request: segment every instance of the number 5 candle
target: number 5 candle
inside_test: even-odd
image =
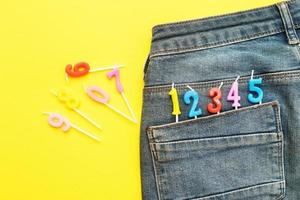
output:
[[[260,103],[260,104],[262,103],[263,95],[263,90],[257,86],[255,85],[259,85],[262,84],[262,78],[254,79],[253,78],[254,70],[252,70],[251,75],[251,79],[249,81],[249,91],[251,92],[253,92],[248,94],[248,101],[252,103]],[[255,98],[253,94],[254,93],[256,93],[257,94]]]
[[[169,92],[169,96],[170,94],[173,105],[173,110],[172,115],[175,115],[176,117],[176,122],[180,121],[179,120],[178,117],[181,113],[179,105],[178,96],[177,89],[176,91],[175,85],[173,82],[171,90]]]

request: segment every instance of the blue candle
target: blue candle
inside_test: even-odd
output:
[[[257,103],[262,103],[263,95],[263,90],[259,87],[257,86],[262,84],[262,78],[260,78],[254,79],[253,76],[254,71],[252,70],[251,80],[250,78],[249,83],[249,88],[248,101],[254,104]]]
[[[198,118],[196,117],[202,115],[202,111],[199,107],[197,110],[198,101],[199,103],[199,98],[198,94],[195,90],[188,86],[191,89],[185,93],[184,96],[184,100],[185,104],[191,104],[192,102],[192,105],[189,112],[188,116],[191,118]],[[193,101],[193,102],[191,101],[192,99]]]

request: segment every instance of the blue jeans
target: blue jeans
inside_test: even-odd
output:
[[[153,37],[150,54],[145,67],[142,120],[140,142],[142,192],[144,200],[186,199],[209,200],[251,200],[276,200],[281,199],[300,200],[300,48],[299,43],[300,29],[300,0],[292,0],[288,2],[233,14],[169,24],[159,25],[153,28]],[[260,86],[264,93],[262,104],[251,104],[247,98],[252,69],[254,72],[254,78],[262,78],[263,82]],[[191,86],[199,95],[198,108],[202,110],[202,115],[196,119],[187,117],[191,106],[184,103],[183,96],[189,89],[187,85]],[[208,95],[209,88],[218,87],[223,81],[222,92],[222,111],[218,114],[210,114],[207,110],[207,104],[213,101]],[[180,109],[179,122],[175,123],[175,118],[172,114],[172,102],[169,94],[173,81],[178,92]],[[227,94],[238,75],[238,87],[241,107],[234,109],[231,102],[226,100]]]

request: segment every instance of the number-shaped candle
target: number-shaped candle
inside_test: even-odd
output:
[[[124,89],[121,83],[120,78],[120,73],[119,68],[114,68],[113,70],[107,73],[107,77],[110,79],[112,79],[114,76],[116,81],[116,86],[118,91],[121,95],[126,104],[127,107],[134,121],[137,121],[134,113],[132,107],[131,107],[127,98],[124,92]]]
[[[172,102],[173,106],[173,110],[172,115],[175,115],[176,117],[176,122],[180,121],[179,120],[178,117],[181,113],[178,99],[178,95],[177,91],[175,87],[175,85],[173,82],[171,90],[170,89],[169,94],[171,97]]]
[[[82,62],[75,64],[73,69],[71,64],[68,64],[65,69],[66,72],[69,76],[74,77],[78,77],[86,75],[89,72],[90,68],[89,64],[85,62]]]
[[[65,118],[59,114],[55,113],[49,113],[48,122],[50,125],[56,128],[62,127],[62,129],[65,133],[66,132],[71,128],[71,125],[68,119]]]
[[[63,102],[67,107],[68,108],[74,111],[82,117],[88,121],[93,125],[101,130],[102,130],[102,127],[100,125],[90,118],[85,114],[78,108],[80,104],[79,100],[72,95],[70,91],[63,89],[62,89],[57,92],[53,90],[51,90],[51,93],[57,97],[59,101]]]
[[[234,81],[228,94],[227,99],[228,101],[232,101],[233,103],[232,102],[232,107],[234,107],[236,109],[241,106],[239,102],[241,98],[238,94],[238,83],[239,75],[235,81]]]
[[[70,123],[70,121],[66,118],[59,114],[55,113],[46,112],[43,114],[45,114],[49,115],[48,120],[49,125],[56,128],[62,127],[62,129],[64,132],[68,131],[71,127],[84,134],[98,141],[100,141],[100,139],[92,134],[86,131],[74,124]]]
[[[108,103],[109,101],[109,95],[103,90],[97,86],[91,86],[87,88],[86,87],[86,92],[91,99],[106,106],[117,113],[129,120],[135,123],[137,122],[127,115],[119,110]],[[98,96],[99,95],[103,96],[102,97],[102,98]]]
[[[220,89],[223,83],[223,81],[218,89],[216,86],[215,88],[211,88],[209,91],[208,96],[212,98],[212,102],[214,103],[210,103],[207,105],[207,109],[209,113],[215,114],[220,112],[222,108],[222,104],[220,100],[221,100],[222,96],[222,94],[221,89]]]
[[[197,110],[197,106],[199,101],[199,97],[197,92],[189,86],[187,86],[190,90],[185,93],[184,96],[184,100],[185,104],[191,104],[192,101],[192,105],[189,112],[188,116],[191,118],[198,118],[196,117],[202,115],[202,111],[199,107]]]
[[[249,92],[253,92],[248,94],[248,101],[252,103],[262,103],[263,95],[263,91],[260,87],[256,86],[262,84],[262,78],[253,79],[254,70],[252,70],[251,77],[251,79],[249,81]],[[256,93],[256,95],[255,97],[253,93]]]
[[[98,68],[90,69],[90,65],[88,63],[84,62],[79,62],[74,65],[74,67],[70,64],[66,65],[65,71],[67,76],[66,77],[67,82],[68,80],[68,76],[75,77],[80,77],[85,75],[91,72],[94,72],[108,70],[113,69],[117,67],[123,67],[123,65],[113,66]]]

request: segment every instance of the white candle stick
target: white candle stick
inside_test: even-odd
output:
[[[112,66],[104,67],[100,67],[93,69],[92,69],[88,72],[95,72],[109,70],[116,68],[120,68],[125,66],[123,65],[116,65]]]

